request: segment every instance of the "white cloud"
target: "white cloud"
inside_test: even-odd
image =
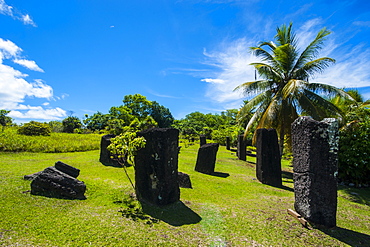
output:
[[[5,2],[5,0],[0,0],[0,14],[6,15],[18,20],[22,21],[25,25],[30,25],[36,27],[36,25],[35,23],[28,14],[23,14],[18,11],[11,6],[7,5]]]
[[[26,15],[22,15],[20,18],[23,22],[24,24],[29,25],[36,27],[36,24],[35,23],[27,13]]]
[[[13,118],[20,119],[31,119],[50,120],[58,120],[63,117],[67,116],[66,111],[60,108],[50,109],[45,109],[40,106],[36,107],[27,106],[29,107],[28,111],[23,112],[18,110],[14,110],[9,113],[8,116]]]
[[[207,59],[206,64],[216,67],[219,70],[213,74],[215,75],[200,80],[209,83],[206,92],[206,96],[212,100],[220,103],[229,104],[227,108],[238,108],[240,105],[240,100],[242,96],[241,92],[233,91],[236,87],[245,82],[254,80],[254,68],[248,64],[256,61],[254,55],[250,53],[249,48],[252,44],[245,39],[239,39],[230,43],[222,43],[220,51],[203,52]]]
[[[22,53],[22,49],[20,48],[11,41],[9,40],[4,40],[0,38],[0,60],[2,60],[4,58],[16,57],[21,51]]]
[[[3,63],[6,59],[11,60],[27,68],[37,71],[44,72],[34,61],[23,59],[21,55],[22,49],[9,40],[4,40],[0,38],[0,109],[12,110],[11,111],[8,116],[15,118],[53,120],[66,116],[66,112],[62,108],[45,109],[41,106],[31,106],[23,104],[26,98],[36,98],[53,99],[53,91],[52,87],[48,85],[40,79],[37,79],[30,82],[26,80],[28,75],[10,66]],[[49,105],[44,103],[43,107],[50,107]]]
[[[13,62],[23,66],[31,70],[37,71],[40,72],[44,72],[44,70],[43,70],[37,65],[35,61],[28,60],[24,59],[17,59],[13,60]]]
[[[4,0],[0,0],[0,13],[6,15],[12,16],[13,14],[13,12],[12,7],[7,5]]]

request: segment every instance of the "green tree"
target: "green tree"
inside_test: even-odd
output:
[[[153,100],[151,106],[149,115],[157,122],[159,128],[170,128],[174,121],[174,119],[169,109],[161,105],[158,102],[154,101]]]
[[[277,33],[275,37],[276,42],[262,42],[256,47],[250,47],[251,51],[258,57],[262,59],[262,62],[252,63],[259,75],[261,79],[255,81],[247,82],[239,86],[234,90],[242,90],[245,95],[256,95],[240,110],[245,114],[253,110],[253,115],[246,127],[245,132],[246,135],[255,124],[257,128],[276,128],[279,134],[279,142],[281,153],[283,153],[284,142],[285,136],[290,136],[291,124],[300,114],[308,115],[317,120],[321,120],[326,117],[342,117],[342,113],[334,104],[329,101],[327,97],[339,96],[340,97],[350,97],[344,90],[326,84],[316,83],[310,83],[309,79],[317,73],[322,73],[329,65],[335,63],[334,59],[327,57],[317,58],[318,53],[330,32],[324,28],[319,31],[313,41],[306,47],[301,52],[297,45],[298,41],[292,30],[292,22],[289,26],[283,25],[277,28]]]
[[[74,116],[70,116],[66,118],[62,121],[63,127],[63,132],[69,133],[73,133],[75,129],[78,129],[82,127],[82,124],[79,118]]]
[[[7,116],[6,115],[11,112],[3,109],[1,109],[0,112],[0,124],[2,127],[2,132],[4,129],[4,127],[12,123],[12,118],[11,118]]]
[[[87,128],[93,131],[99,130],[103,130],[108,126],[108,122],[110,118],[110,115],[106,114],[104,114],[98,111],[98,112],[94,114],[91,116],[85,115],[86,117],[85,121],[84,119],[83,121],[86,127]]]
[[[50,127],[52,131],[53,132],[54,132],[58,133],[63,132],[63,125],[61,121],[50,121],[48,124]]]
[[[150,114],[151,110],[152,102],[148,100],[147,100],[145,96],[138,94],[134,94],[136,95],[128,95],[124,96],[123,102],[124,106],[131,110],[131,114],[136,117],[140,120],[145,118]]]
[[[354,89],[350,90],[346,92],[351,96],[353,100],[339,97],[335,97],[330,101],[334,104],[343,112],[345,116],[343,120],[342,125],[348,125],[364,121],[370,117],[370,110],[369,108],[370,104],[370,100],[365,101],[363,97],[358,90]]]

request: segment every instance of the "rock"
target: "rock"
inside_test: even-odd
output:
[[[246,142],[244,136],[245,135],[239,135],[238,138],[237,151],[237,155],[240,161],[241,160],[246,161]]]
[[[226,138],[226,149],[229,150],[230,150],[230,147],[231,139],[228,135]]]
[[[55,164],[55,168],[60,171],[65,173],[75,178],[77,178],[79,176],[80,170],[76,168],[66,164],[60,161],[57,161]]]
[[[180,191],[178,183],[178,142],[179,130],[171,128],[153,128],[136,133],[146,139],[146,144],[144,148],[140,149],[135,157],[135,182],[136,192],[138,199],[147,203],[160,206],[174,203],[180,200]]]
[[[192,186],[190,178],[188,174],[180,172],[178,172],[178,181],[179,187],[184,188],[192,188]]]
[[[118,161],[115,160],[111,158],[111,154],[108,150],[107,148],[111,143],[110,139],[115,137],[115,135],[111,134],[106,135],[102,136],[101,140],[100,151],[100,156],[99,161],[104,165],[108,166],[121,167],[121,166]]]
[[[325,119],[320,122],[314,120],[308,117],[300,117],[293,122],[292,127],[293,166],[294,175],[293,173],[295,199],[294,209],[307,220],[315,224],[330,227],[336,226],[337,196],[337,180],[338,158],[338,124],[335,119]]]
[[[275,129],[257,129],[257,154],[256,171],[256,175],[258,179],[261,183],[266,184],[277,187],[282,187],[281,162],[280,153],[277,134]]]
[[[41,172],[42,171],[38,172],[37,172],[33,174],[27,175],[24,176],[24,180],[32,180],[38,176]]]
[[[31,182],[31,194],[36,195],[41,195],[50,197],[72,199],[87,199],[84,195],[86,189],[86,185],[82,182],[71,176],[59,170],[54,167],[48,167],[37,175]]]
[[[210,144],[205,144],[200,147],[198,151],[197,161],[196,162],[195,171],[196,171],[207,174],[213,174],[214,172],[216,160],[217,153],[219,145],[218,143],[208,143]]]

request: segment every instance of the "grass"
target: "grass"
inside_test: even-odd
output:
[[[53,133],[49,136],[31,136],[21,135],[17,133],[17,128],[13,127],[8,127],[2,132],[0,132],[0,151],[11,152],[25,152],[23,151],[32,152],[55,153],[96,150],[100,148],[100,141],[102,135],[96,134],[81,134],[59,133]]]
[[[305,228],[285,211],[289,208],[293,208],[294,195],[289,163],[284,161],[282,166],[286,172],[283,181],[284,188],[277,188],[261,184],[255,177],[255,158],[248,157],[248,162],[239,161],[235,155],[221,146],[217,155],[216,171],[219,176],[206,175],[194,171],[198,144],[182,148],[179,157],[179,170],[190,175],[193,189],[181,189],[181,202],[162,208],[156,208],[143,204],[143,212],[137,209],[139,204],[130,197],[133,191],[122,169],[102,165],[99,161],[99,151],[64,153],[16,153],[0,152],[0,245],[5,246],[370,246],[370,189],[359,189],[340,186],[338,193],[337,229]],[[86,200],[66,200],[30,195],[30,182],[22,179],[23,175],[34,173],[54,164],[59,160],[82,170],[78,179],[84,181],[87,187]],[[127,169],[133,179],[133,167]]]

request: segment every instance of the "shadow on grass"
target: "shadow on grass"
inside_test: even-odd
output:
[[[197,171],[200,173],[207,175],[219,177],[226,178],[230,176],[230,174],[228,173],[218,172],[206,173]]]
[[[345,194],[344,198],[349,200],[353,202],[365,205],[370,206],[370,189],[368,188],[357,188],[342,186],[342,185],[338,187],[338,190],[344,192]]]
[[[291,172],[285,171],[280,172],[282,173],[282,178],[284,178],[288,179],[293,180],[293,173]]]
[[[159,206],[150,205],[145,203],[141,203],[143,211],[144,212],[154,218],[156,218],[173,226],[179,226],[191,224],[195,224],[200,222],[202,218],[196,213],[182,202],[180,201],[170,205],[158,207]]]
[[[331,229],[319,228],[318,229],[324,233],[342,242],[351,246],[369,246],[370,242],[370,236],[366,234],[339,227],[336,227]]]

